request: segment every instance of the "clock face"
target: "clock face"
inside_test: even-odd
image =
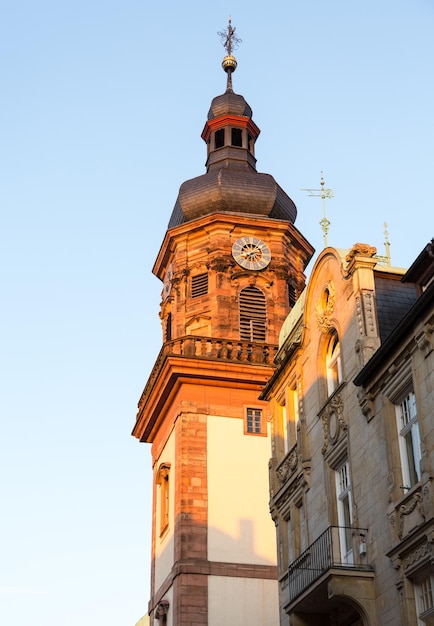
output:
[[[271,252],[268,246],[264,242],[257,238],[252,236],[244,236],[237,240],[232,247],[232,255],[236,262],[242,267],[249,270],[261,270],[268,266],[271,260]]]

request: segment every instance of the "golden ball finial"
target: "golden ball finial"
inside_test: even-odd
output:
[[[225,56],[222,62],[222,66],[225,72],[231,72],[235,71],[237,67],[237,63],[236,58],[232,55],[228,55],[226,56]]]

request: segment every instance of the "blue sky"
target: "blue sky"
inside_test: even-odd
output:
[[[0,623],[10,626],[133,625],[146,612],[149,590],[151,475],[149,447],[130,437],[138,400],[162,342],[158,315],[161,286],[151,272],[181,182],[203,173],[206,151],[200,136],[211,99],[225,90],[225,76],[220,66],[224,51],[216,32],[225,28],[229,13],[243,42],[237,52],[238,66],[233,89],[246,97],[262,132],[256,145],[258,171],[271,173],[299,207],[296,225],[317,250],[322,250],[321,202],[300,189],[319,186],[321,170],[335,197],[327,202],[330,246],[348,247],[357,242],[371,243],[383,254],[383,223],[388,222],[393,265],[407,267],[434,234],[431,181],[434,162],[433,94],[434,10],[431,0],[367,0],[363,3],[310,0],[303,2],[150,2],[143,0],[16,0],[2,5],[0,92],[1,328],[0,461],[2,514],[0,518]]]

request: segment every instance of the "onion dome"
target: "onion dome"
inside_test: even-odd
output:
[[[229,20],[227,32],[220,33],[228,53],[223,60],[222,66],[227,74],[227,84],[226,91],[212,100],[202,137],[207,145],[206,173],[183,183],[180,188],[179,193],[168,227],[169,228],[215,213],[232,213],[283,220],[294,223],[298,211],[293,202],[271,175],[257,172],[254,148],[260,130],[253,121],[251,108],[244,97],[233,92],[232,85],[232,74],[238,65],[232,51],[235,43],[239,42]]]
[[[208,115],[208,120],[211,120],[223,115],[228,115],[230,114],[252,118],[252,109],[246,101],[243,96],[236,94],[231,90],[227,90],[224,94],[217,96],[212,100]]]

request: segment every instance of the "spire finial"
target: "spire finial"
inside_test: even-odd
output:
[[[301,190],[307,191],[309,196],[321,197],[322,201],[323,213],[323,217],[319,223],[323,231],[324,245],[326,248],[328,245],[328,237],[327,237],[330,225],[330,222],[327,218],[326,214],[326,210],[325,199],[329,199],[333,197],[333,190],[325,188],[325,184],[323,174],[321,170],[321,189],[315,189],[305,188]]]
[[[232,52],[237,49],[242,40],[235,35],[236,27],[232,27],[232,19],[229,15],[228,21],[228,25],[226,29],[218,32],[218,34],[227,53],[222,62],[222,66],[227,75],[227,91],[232,91],[232,74],[235,70],[237,66],[236,58],[233,56]]]
[[[379,264],[384,265],[390,267],[391,265],[390,243],[389,240],[388,224],[385,221],[383,225],[384,229],[384,236],[385,238],[384,243],[386,255],[376,255],[377,260]]]

